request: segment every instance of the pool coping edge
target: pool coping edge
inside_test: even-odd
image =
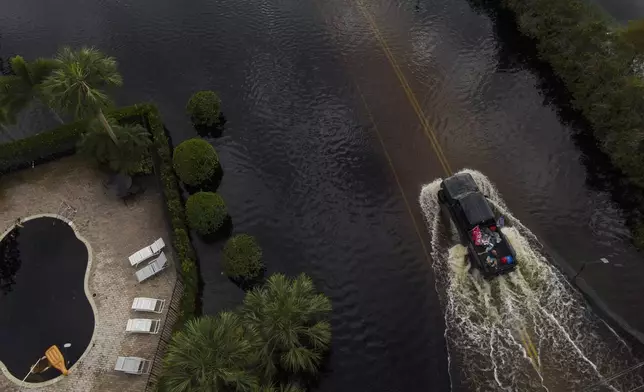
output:
[[[84,278],[84,291],[90,305],[94,314],[94,323],[92,336],[84,352],[69,370],[69,374],[78,366],[94,345],[97,328],[98,311],[93,298],[90,294],[89,287],[89,280],[93,259],[93,255],[92,248],[88,241],[80,234],[79,230],[72,221],[58,214],[45,213],[30,215],[29,217],[20,219],[20,223],[44,217],[55,218],[65,222],[73,231],[76,237],[86,246],[88,253],[88,259],[87,266]],[[35,383],[24,382],[18,379],[10,373],[2,361],[0,359],[0,369],[5,376],[13,383],[21,387],[34,389],[49,386],[69,376],[60,375],[52,379],[43,382]],[[4,231],[0,236],[0,241],[18,225],[14,223],[11,227]]]

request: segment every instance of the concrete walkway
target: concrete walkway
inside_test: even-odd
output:
[[[139,296],[163,298],[169,303],[176,280],[176,273],[173,265],[158,276],[139,285],[134,275],[135,269],[128,264],[127,256],[162,236],[167,244],[171,243],[165,220],[162,196],[156,187],[146,190],[144,194],[126,204],[105,192],[102,182],[104,175],[88,167],[87,162],[76,157],[70,157],[2,177],[0,196],[0,233],[12,227],[17,218],[43,214],[57,214],[63,200],[78,210],[72,222],[78,234],[89,243],[91,256],[87,288],[95,304],[96,324],[92,342],[79,361],[72,368],[68,377],[60,377],[42,384],[19,385],[0,372],[0,390],[4,392],[34,390],[51,392],[130,391],[144,391],[148,377],[123,374],[113,371],[117,356],[137,356],[153,359],[159,340],[159,335],[131,335],[124,333],[127,320],[136,316],[161,319],[164,326],[166,314],[136,314],[129,311],[133,298]],[[172,265],[173,261],[172,252],[166,252]]]

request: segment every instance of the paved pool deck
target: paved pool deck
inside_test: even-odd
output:
[[[108,193],[102,185],[105,175],[88,166],[86,161],[78,157],[69,157],[0,177],[0,233],[11,228],[17,219],[43,214],[58,214],[61,203],[66,202],[77,210],[72,222],[77,234],[89,244],[91,257],[86,287],[94,304],[96,326],[90,345],[78,362],[70,368],[70,376],[57,378],[42,384],[19,385],[0,371],[0,391],[94,392],[109,391],[145,391],[148,376],[127,375],[113,370],[118,356],[137,356],[153,360],[161,335],[127,334],[125,328],[128,318],[160,318],[164,327],[167,309],[160,315],[152,313],[134,313],[130,309],[133,298],[140,296],[166,299],[169,305],[176,281],[176,271],[172,265],[159,275],[139,285],[134,275],[135,269],[130,266],[126,257],[161,236],[167,244],[171,243],[166,223],[162,194],[153,180],[144,193],[126,204]],[[173,254],[166,248],[169,261],[173,263]]]

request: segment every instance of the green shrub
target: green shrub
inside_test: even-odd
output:
[[[571,106],[587,120],[597,144],[611,159],[612,164],[623,173],[630,183],[639,188],[638,193],[644,193],[644,140],[641,135],[644,130],[644,79],[641,72],[644,61],[644,40],[641,33],[644,29],[644,22],[633,22],[625,27],[618,26],[597,4],[584,0],[496,0],[494,4],[484,7],[495,13],[494,6],[501,5],[513,13],[519,30],[535,42],[539,58],[550,65],[557,77],[563,82],[571,97]],[[644,247],[644,230],[632,226],[635,243]],[[638,205],[639,212],[644,213],[644,205]]]
[[[217,173],[221,170],[218,157],[214,148],[206,141],[202,139],[195,138],[184,141],[174,149],[173,164],[174,168],[181,181],[190,186],[197,187],[201,186],[210,182]]]
[[[289,278],[281,274],[273,274],[264,285],[253,289],[247,293],[240,310],[246,326],[257,333],[257,369],[265,380],[286,379],[299,375],[314,375],[318,373],[330,346],[332,334],[329,318],[332,308],[330,299],[316,290],[310,277],[302,274],[295,278]]]
[[[252,279],[258,276],[263,268],[262,257],[262,252],[261,248],[254,237],[246,234],[239,234],[229,239],[224,247],[223,260],[223,266],[225,274],[232,278]]]
[[[113,125],[112,129],[118,140],[118,144],[114,143],[110,136],[101,125],[97,123],[93,123],[89,130],[82,136],[79,145],[79,150],[86,155],[96,160],[99,164],[107,167],[116,172],[131,174],[137,174],[146,169],[146,162],[151,163],[149,156],[149,148],[151,144],[150,134],[145,128],[140,125]]]
[[[223,199],[219,194],[211,192],[197,192],[189,197],[186,203],[186,215],[189,226],[202,236],[206,236],[214,234],[222,227],[228,215],[225,203]]]
[[[195,317],[199,278],[196,257],[188,232],[184,207],[177,178],[173,166],[170,144],[157,108],[151,104],[143,103],[117,109],[106,115],[120,124],[138,124],[147,128],[152,136],[152,145],[150,150],[159,157],[157,171],[160,177],[163,194],[173,233],[173,244],[178,260],[180,279],[183,284],[179,318],[174,326],[175,330],[183,326],[186,321]],[[27,138],[0,145],[0,172],[3,173],[51,160],[61,156],[73,154],[81,136],[88,128],[88,121],[76,121]]]
[[[61,126],[51,131],[39,133],[39,134],[0,145],[0,173],[6,173],[18,169],[31,166],[34,163],[46,162],[62,156],[75,154],[76,146],[80,137],[86,130],[88,126],[87,121],[80,121]]]
[[[219,120],[221,101],[215,92],[211,91],[199,91],[191,97],[187,105],[187,112],[190,117],[195,127],[211,127],[218,124]]]
[[[611,25],[606,14],[595,4],[582,0],[559,1],[555,0],[502,0],[503,4],[515,14],[520,31],[535,40],[540,57],[549,63],[556,74],[563,82],[571,94],[573,107],[589,121],[594,135],[604,152],[610,156],[613,164],[618,168],[636,185],[644,188],[644,150],[640,134],[644,127],[644,81],[637,71],[638,65],[634,60],[638,57],[631,40],[627,34]]]

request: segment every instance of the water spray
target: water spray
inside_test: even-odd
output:
[[[635,375],[626,375],[619,379],[607,381],[606,376],[632,365],[635,361],[624,341],[598,317],[591,310],[581,295],[548,260],[536,236],[515,217],[511,213],[494,186],[482,173],[472,170],[462,170],[472,175],[480,190],[500,214],[504,216],[507,226],[501,229],[517,253],[518,267],[512,273],[487,280],[469,263],[467,249],[462,245],[448,216],[442,214],[437,195],[442,180],[438,179],[424,186],[419,199],[431,238],[431,255],[441,302],[445,310],[446,336],[449,352],[450,372],[460,374],[463,388],[480,391],[500,390],[507,391],[579,391],[583,386],[595,383],[607,391],[629,390],[642,380]]]

